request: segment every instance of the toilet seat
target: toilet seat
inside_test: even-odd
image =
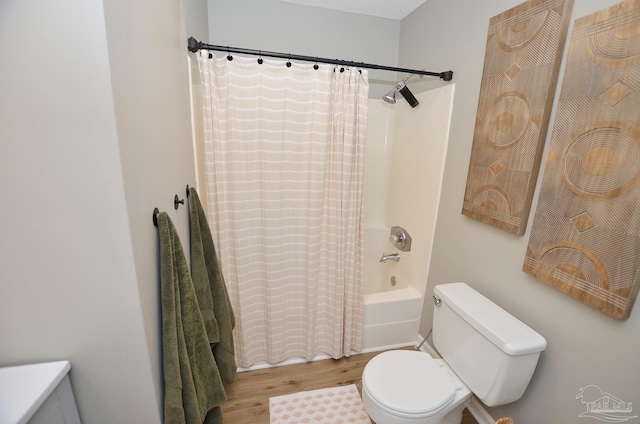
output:
[[[363,390],[367,392],[369,398],[380,408],[393,415],[409,418],[425,418],[436,414],[446,407],[454,400],[456,393],[456,387],[449,374],[441,368],[438,362],[424,352],[403,350],[394,350],[382,353],[373,358],[365,367],[362,378]]]

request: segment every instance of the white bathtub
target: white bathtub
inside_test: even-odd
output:
[[[378,351],[388,349],[415,345],[418,337],[423,299],[422,295],[407,282],[402,276],[403,267],[408,261],[402,262],[402,255],[398,263],[391,261],[384,263],[380,263],[381,253],[393,253],[397,251],[388,240],[390,228],[374,227],[365,227],[364,234],[364,284],[363,288],[364,296],[364,314],[363,347],[360,352],[350,352],[353,354]],[[304,358],[297,357],[288,359],[276,364],[262,362],[247,368],[238,368],[240,372],[307,362]],[[313,360],[329,359],[329,355],[323,353],[315,356]],[[395,276],[396,286],[391,285],[391,276]]]
[[[402,251],[399,262],[389,261],[383,264],[379,261],[383,253],[393,253],[398,252],[388,240],[390,228],[381,227],[364,227],[364,280],[363,284],[364,302],[364,322],[363,351],[374,351],[411,345],[415,344],[418,335],[423,301],[423,297],[403,276],[403,270]]]

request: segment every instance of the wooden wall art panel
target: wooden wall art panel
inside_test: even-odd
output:
[[[630,314],[640,283],[640,0],[629,0],[576,21],[572,32],[564,77],[545,166],[545,170],[523,269],[540,280],[618,319],[626,319]]]
[[[492,18],[489,23],[484,65],[472,149],[462,210],[462,214],[521,236],[525,230],[534,191],[561,59],[567,32],[573,0],[530,0]]]

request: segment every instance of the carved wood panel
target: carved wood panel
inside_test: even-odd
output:
[[[572,5],[572,0],[530,0],[492,18],[489,23],[484,66],[471,156],[462,211],[464,215],[519,235],[524,233],[537,177],[544,142]]]
[[[640,283],[640,0],[630,0],[575,21],[571,37],[568,56],[539,198],[523,270],[544,282],[618,319],[626,319],[630,314]]]

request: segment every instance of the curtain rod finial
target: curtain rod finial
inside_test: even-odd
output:
[[[201,42],[199,42],[193,37],[189,37],[188,40],[188,50],[193,53],[196,53],[199,49],[200,51]]]

